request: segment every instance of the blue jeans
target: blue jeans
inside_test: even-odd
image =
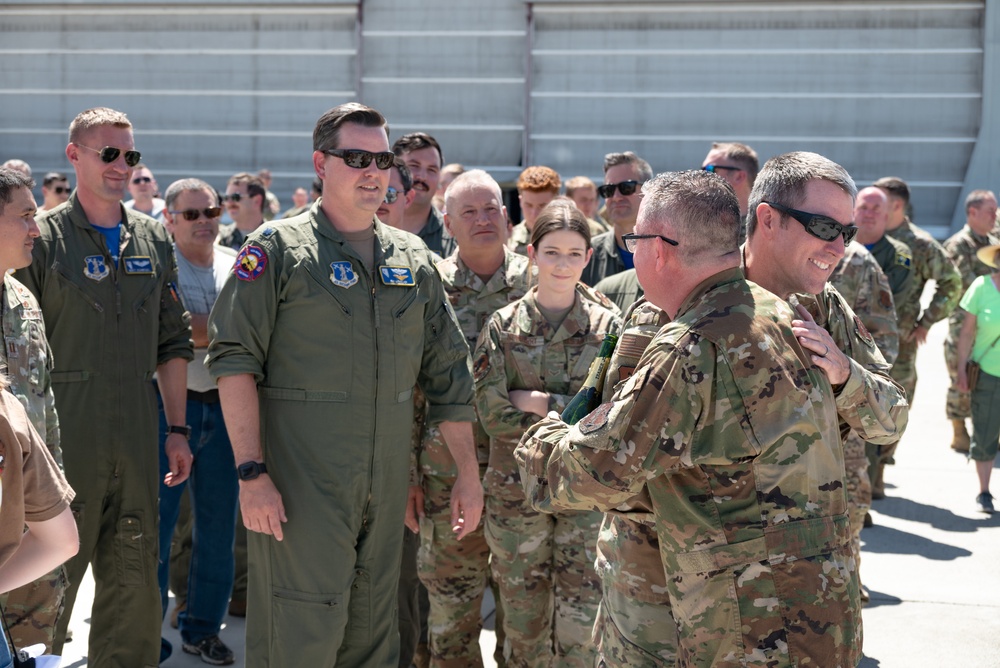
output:
[[[162,611],[165,616],[168,599],[169,563],[171,540],[178,517],[180,498],[186,485],[189,491],[193,515],[193,547],[188,581],[187,608],[178,615],[179,629],[184,642],[195,643],[219,633],[227,608],[234,577],[234,537],[239,488],[231,444],[224,424],[221,404],[187,400],[187,420],[192,429],[190,445],[194,459],[190,479],[176,487],[168,487],[161,482],[169,469],[164,449],[167,426],[161,400],[160,407],[160,489],[159,516],[160,522],[158,579],[161,593]]]
[[[8,644],[8,641],[2,628],[0,628],[0,654],[0,668],[11,668],[13,665],[13,661],[10,648]]]

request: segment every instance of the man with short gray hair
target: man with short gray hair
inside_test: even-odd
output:
[[[234,654],[218,636],[231,591],[234,571],[234,538],[238,490],[233,453],[226,429],[217,387],[204,365],[208,343],[208,316],[233,266],[236,255],[231,249],[216,245],[221,212],[216,191],[204,181],[191,178],[173,182],[165,193],[165,227],[173,237],[178,267],[178,289],[190,315],[195,358],[188,364],[186,412],[191,433],[193,461],[189,480],[173,486],[161,482],[159,507],[160,527],[160,556],[158,576],[163,614],[167,606],[171,543],[185,486],[189,484],[194,536],[189,573],[182,579],[188,583],[188,591],[177,593],[187,604],[177,617],[184,651],[214,665],[226,665],[234,663]],[[168,434],[166,416],[160,407],[160,437],[163,442]],[[161,479],[170,471],[163,449],[159,456]]]

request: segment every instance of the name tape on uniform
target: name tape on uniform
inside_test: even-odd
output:
[[[408,286],[415,286],[413,274],[411,269],[407,267],[385,266],[380,266],[380,274],[382,281],[385,285]]]

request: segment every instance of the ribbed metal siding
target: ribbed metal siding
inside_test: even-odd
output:
[[[774,3],[658,3],[651,5],[536,3],[533,8],[530,138],[531,163],[549,165],[564,174],[601,175],[601,158],[606,152],[633,149],[652,163],[656,171],[698,167],[713,140],[749,142],[763,159],[790,150],[814,150],[844,165],[862,186],[883,175],[899,175],[911,184],[917,221],[940,234],[946,231],[961,190],[981,120],[983,76],[983,2],[830,3]]]

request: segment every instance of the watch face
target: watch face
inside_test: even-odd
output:
[[[241,480],[251,480],[257,478],[259,474],[257,464],[256,462],[249,462],[243,464],[238,467],[238,475]]]

